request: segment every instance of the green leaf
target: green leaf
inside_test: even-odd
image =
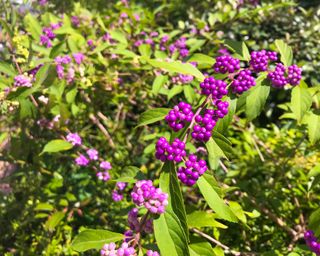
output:
[[[38,203],[36,207],[33,209],[36,211],[52,211],[54,208],[51,204],[47,203]]]
[[[189,52],[191,53],[197,50],[203,46],[205,44],[206,40],[200,39],[202,40],[191,38],[193,39],[189,39],[187,42],[187,45],[191,46],[190,47],[190,48]]]
[[[24,23],[28,32],[30,32],[33,38],[37,41],[39,41],[42,30],[41,26],[38,21],[32,14],[28,13],[24,18]]]
[[[29,99],[18,99],[20,107],[19,110],[20,110],[19,114],[21,119],[23,119],[29,117],[35,117],[36,115],[37,110],[33,104]]]
[[[203,175],[198,179],[197,184],[199,188],[201,193],[210,207],[217,215],[217,217],[231,222],[237,222],[237,218],[229,207],[224,201],[222,198],[220,198],[216,191],[214,189],[206,179],[206,175]]]
[[[191,75],[197,78],[201,81],[205,80],[204,79],[204,75],[195,67],[192,64],[188,63],[183,63],[179,61],[172,61],[172,62],[153,60],[155,59],[148,59],[147,61],[150,65],[154,67],[159,68],[166,70],[170,72],[174,72],[178,73]]]
[[[143,44],[141,45],[140,45],[138,49],[140,54],[142,55],[140,56],[144,56],[149,58],[150,57],[152,52],[151,51],[151,46],[148,44]]]
[[[247,223],[247,219],[245,213],[242,208],[240,204],[239,203],[230,201],[229,204],[229,206],[232,211],[237,217],[240,221],[246,224]]]
[[[58,56],[62,54],[65,51],[66,47],[65,41],[62,41],[60,42],[54,46],[52,48],[50,52],[50,53],[49,57],[53,59]]]
[[[112,53],[121,55],[132,58],[137,57],[137,56],[134,52],[124,49],[114,49],[116,50],[112,50]]]
[[[188,230],[185,210],[184,203],[180,187],[174,167],[174,164],[171,162],[166,162],[163,167],[159,182],[160,182],[160,187],[164,193],[168,193],[169,198],[169,202],[166,208],[165,213],[161,215],[158,219],[154,220],[154,227],[157,244],[163,256],[188,256],[189,252],[187,244],[188,244]]]
[[[193,102],[195,97],[196,97],[196,95],[195,91],[191,85],[184,85],[183,88],[184,93],[186,100],[187,98],[188,103],[192,103]]]
[[[155,79],[152,86],[152,91],[154,94],[158,94],[160,90],[168,80],[168,76],[160,75],[158,75]]]
[[[289,66],[292,64],[293,57],[292,48],[288,45],[282,40],[275,40],[275,44],[280,53],[281,57],[281,61],[284,65],[288,67]]]
[[[0,62],[0,72],[1,72],[12,77],[16,76],[18,74],[10,64],[4,62]]]
[[[250,54],[248,49],[245,43],[227,39],[228,40],[224,40],[224,43],[227,47],[228,48],[234,52],[235,52],[236,56],[235,57],[241,60],[249,61],[250,59]]]
[[[121,176],[117,179],[114,181],[121,182],[135,183],[138,178],[136,177],[140,174],[142,174],[139,168],[138,168],[134,166],[126,166],[122,172],[121,171]]]
[[[46,152],[51,153],[59,152],[61,151],[65,151],[70,149],[74,146],[72,144],[64,140],[56,139],[57,140],[53,140],[47,143],[43,149],[40,155],[41,155]]]
[[[308,131],[309,138],[311,143],[314,144],[320,139],[320,116],[313,113],[309,113],[306,119],[306,120]]]
[[[48,219],[45,224],[45,229],[51,232],[54,231],[54,230],[59,223],[61,222],[65,215],[65,213],[61,212],[56,212],[52,214]]]
[[[305,114],[310,108],[312,104],[312,97],[307,88],[303,88],[299,86],[297,86],[292,90],[291,97],[291,103],[290,107],[295,116],[299,124],[301,122],[303,117]]]
[[[112,39],[116,40],[121,43],[125,45],[129,44],[128,43],[124,33],[122,31],[118,30],[111,30],[110,32],[109,30],[110,36],[111,34]]]
[[[313,230],[314,231],[316,236],[320,235],[320,208],[319,208],[311,214],[309,220],[309,229]]]
[[[103,245],[112,242],[116,242],[121,240],[125,237],[121,234],[113,232],[106,230],[93,229],[89,229],[84,231],[83,231],[79,234],[76,236],[71,245],[71,248],[79,252],[83,252],[92,249],[101,249]]]
[[[201,211],[195,211],[190,214],[187,215],[187,220],[188,226],[192,228],[213,227],[226,229],[228,227],[223,224],[215,220],[215,217],[216,215],[212,213]]]
[[[76,96],[78,92],[77,87],[72,88],[70,91],[69,90],[66,94],[66,99],[67,103],[72,104],[75,100]]]
[[[167,96],[168,100],[168,101],[178,94],[180,94],[184,89],[185,88],[181,85],[174,85],[174,87],[172,87],[169,91]]]
[[[256,86],[250,89],[250,92],[246,99],[246,114],[249,121],[253,120],[254,119],[260,114],[263,109],[269,95],[270,91],[270,87],[268,86],[260,85],[256,85]]]
[[[308,178],[315,177],[320,175],[320,164],[319,164],[315,166],[310,170],[310,172],[308,174]]]
[[[7,23],[4,19],[0,19],[0,22],[3,27],[3,31],[4,29],[9,35],[11,41],[12,39],[14,35],[14,34]]]
[[[156,240],[162,256],[189,256],[188,242],[186,238],[180,222],[178,217],[171,211],[166,210],[165,214],[161,214],[159,218],[154,220],[154,231]]]
[[[207,55],[202,54],[198,53],[195,54],[194,53],[188,61],[189,62],[197,62],[198,66],[199,67],[204,68],[208,68],[212,67],[215,62],[215,59]]]
[[[163,120],[170,110],[171,109],[163,108],[154,108],[156,109],[152,109],[148,110],[141,114],[139,119],[137,127],[138,127],[150,124]]]
[[[189,245],[190,251],[190,256],[213,256],[215,255],[213,251],[212,246],[206,241],[202,239],[194,239],[196,240]]]
[[[219,162],[220,158],[227,158],[228,160],[228,156],[230,156],[232,152],[232,146],[230,141],[223,136],[223,135],[216,131],[214,131],[213,136],[206,144],[206,147],[208,151],[208,155],[210,167],[213,169],[215,169],[219,166]]]

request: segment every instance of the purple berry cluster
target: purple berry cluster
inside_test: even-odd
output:
[[[192,108],[190,104],[184,102],[180,102],[178,105],[174,106],[175,107],[171,110],[169,112],[165,119],[170,127],[176,132],[180,130],[185,127],[186,123],[190,123],[192,121],[193,115]]]
[[[136,208],[134,208],[130,210],[128,214],[128,222],[130,229],[131,232],[127,232],[127,237],[133,236],[133,232],[137,233],[139,232],[143,232],[147,234],[151,234],[153,231],[153,219],[151,219],[151,218],[144,221],[144,223],[140,223],[142,222],[142,218],[139,219],[139,210]],[[142,231],[141,229],[142,227]]]
[[[112,199],[116,202],[121,201],[123,198],[123,192],[126,187],[127,187],[127,183],[123,182],[118,182],[116,183],[116,187],[112,192]]]
[[[204,80],[200,85],[201,90],[201,94],[208,95],[206,96],[212,95],[212,98],[215,99],[220,99],[224,96],[228,94],[227,85],[227,83],[221,80],[217,80],[213,77],[208,77],[204,79]]]
[[[260,51],[255,51],[251,52],[250,65],[254,72],[259,72],[267,71],[269,61],[277,61],[278,57],[276,52],[262,50]]]
[[[74,81],[76,68],[74,64],[71,57],[67,55],[63,56],[59,56],[55,58],[56,70],[59,80],[66,79],[67,83],[69,84],[73,82]],[[84,60],[85,56],[81,53],[74,53],[73,56],[74,61],[77,66],[81,65],[81,64]],[[65,71],[65,68],[67,68],[67,71]]]
[[[42,33],[44,34],[40,35],[40,44],[46,46],[48,48],[52,47],[52,42],[55,38],[56,36],[53,30],[60,28],[62,25],[62,23],[60,22],[56,24],[52,24],[48,27],[44,27],[42,31]]]
[[[33,76],[29,76],[26,74],[20,74],[22,75],[18,75],[14,77],[14,87],[32,87],[32,84]]]
[[[68,133],[67,137],[66,135],[66,140],[72,144],[73,146],[77,146],[78,144],[78,146],[82,145],[82,140],[78,133]]]
[[[137,254],[133,246],[132,248],[128,243],[124,242],[124,244],[123,242],[119,248],[118,249],[115,243],[105,244],[102,248],[100,252],[100,255],[103,256],[137,256]]]
[[[282,88],[287,84],[291,84],[289,85],[295,86],[299,84],[302,77],[301,75],[303,70],[296,65],[289,66],[287,69],[283,64],[279,63],[278,63],[274,71],[269,73],[268,77],[270,80],[273,87],[278,88]]]
[[[156,155],[155,153],[156,158],[162,161],[162,162],[169,161],[181,162],[182,160],[186,155],[185,147],[185,143],[178,139],[179,138],[174,139],[174,140],[170,146],[170,143],[163,137],[161,137],[158,141],[156,145]]]
[[[196,124],[194,126],[191,135],[195,140],[202,142],[207,142],[210,138],[212,134],[212,132],[218,120],[224,117],[228,112],[229,103],[226,101],[216,100],[215,102],[214,100],[214,105],[215,109],[205,109],[203,116],[200,114],[195,117]]]
[[[136,183],[131,194],[132,199],[134,203],[138,206],[143,206],[150,212],[154,214],[160,214],[164,213],[166,205],[168,204],[168,194],[161,192],[163,191],[159,188],[155,188],[151,180],[141,180]]]
[[[190,154],[188,159],[185,163],[185,167],[180,167],[179,166],[177,175],[181,182],[188,186],[193,186],[197,181],[199,177],[203,175],[207,169],[206,161],[202,160],[198,160],[197,156],[192,154]]]
[[[146,254],[146,256],[160,256],[160,254],[156,251],[148,250]]]
[[[186,84],[190,83],[194,80],[194,76],[186,74],[179,74],[176,76],[172,77],[172,83],[177,84]],[[196,62],[189,62],[189,64],[194,65],[192,66],[197,67],[198,63]]]
[[[38,65],[34,68],[30,70],[27,72],[29,76],[35,77],[35,76],[39,70],[43,65],[44,64],[40,64]]]
[[[256,85],[255,79],[252,75],[251,71],[249,69],[245,69],[245,70],[240,71],[236,77],[232,82],[231,85],[230,85],[233,91],[233,93],[236,93],[241,94],[246,91],[252,87]]]
[[[186,84],[191,83],[194,79],[195,78],[191,75],[179,74],[176,76],[172,77],[172,83],[177,84]]]
[[[312,251],[318,255],[320,255],[320,244],[318,241],[317,243],[317,238],[315,236],[313,231],[311,230],[309,230],[304,233],[304,236],[306,243],[310,249]]]
[[[191,135],[195,140],[205,142],[209,140],[211,136],[217,120],[213,117],[214,111],[207,109],[203,115],[203,116],[199,114],[195,118],[196,123],[193,128]]]
[[[240,68],[240,61],[237,59],[236,59],[229,55],[225,55],[221,56],[218,56],[214,65],[213,66],[214,71],[217,73],[223,73],[221,74],[229,73],[233,73],[239,70]]]
[[[288,69],[287,74],[288,72],[287,80],[290,85],[295,86],[299,84],[302,77],[302,69],[300,68],[296,65],[291,65],[293,66],[289,66]]]
[[[75,164],[79,166],[88,166],[91,162],[94,164],[99,161],[98,167],[94,166],[92,167],[97,171],[96,175],[98,179],[103,181],[107,181],[110,179],[110,175],[108,171],[108,170],[112,169],[110,162],[102,160],[99,159],[99,153],[96,149],[92,148],[88,148],[90,149],[86,149],[86,155],[79,153],[78,156],[75,160]],[[68,133],[66,137],[66,141],[70,142],[73,146],[82,146],[82,140],[78,133]],[[122,184],[118,186],[122,187]]]
[[[177,51],[182,58],[187,57],[189,55],[189,51],[187,47],[186,42],[187,39],[184,37],[180,37],[182,38],[177,39],[173,44],[169,45],[169,50],[171,54],[172,54]]]
[[[282,88],[287,84],[287,80],[285,76],[286,69],[284,65],[280,63],[279,62],[276,66],[275,70],[273,72],[269,72],[268,75],[269,80],[270,80],[273,87],[278,88]]]

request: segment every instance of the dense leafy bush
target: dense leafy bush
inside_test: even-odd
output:
[[[181,1],[49,1],[2,1],[1,9],[0,88],[1,113],[0,160],[0,255],[98,255],[163,255],[312,255],[311,251],[320,254],[317,238],[320,234],[319,191],[320,170],[318,149],[320,136],[319,88],[319,6],[317,1],[195,1],[191,0]]]

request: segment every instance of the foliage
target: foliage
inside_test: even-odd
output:
[[[39,1],[1,1],[0,62],[0,100],[1,104],[0,147],[0,255],[82,255],[95,255],[104,244],[121,241],[128,229],[127,216],[133,206],[130,193],[138,180],[153,180],[153,184],[169,196],[165,212],[159,216],[152,214],[154,232],[150,234],[139,233],[139,256],[150,250],[158,251],[163,255],[258,255],[312,255],[303,239],[303,233],[310,228],[319,236],[319,183],[320,179],[319,156],[320,123],[319,102],[319,8],[317,1],[262,1],[257,6],[247,3],[239,6],[236,0],[193,1],[97,1],[85,1]],[[209,141],[195,145],[188,140],[185,147],[189,153],[199,153],[208,164],[209,170],[191,187],[183,185],[176,174],[180,166],[167,161],[163,164],[155,158],[155,144],[161,136],[172,142],[175,137],[183,140],[190,131],[186,128],[172,133],[164,119],[171,109],[181,101],[185,101],[195,109],[200,109],[205,102],[199,85],[207,75],[212,75],[216,57],[227,51],[244,65],[251,59],[250,52],[262,49],[277,51],[280,61],[287,66],[295,64],[303,68],[303,78],[299,84],[278,89],[272,87],[266,71],[256,76],[256,85],[240,95],[230,93],[224,98],[229,104],[229,113],[218,121]],[[97,149],[99,165],[92,161],[79,167],[80,155],[88,157],[88,149]],[[78,133],[83,141],[77,145],[68,139],[69,133]],[[146,209],[140,209],[141,221],[144,226],[150,215]],[[223,79],[230,84],[233,78],[225,74],[214,74],[216,79]],[[179,40],[185,40],[186,47],[170,50],[170,45],[178,45]],[[55,36],[40,39],[46,33],[44,28],[50,28]],[[23,75],[25,86],[17,86],[18,75]],[[102,161],[111,162],[112,168],[101,168]],[[114,190],[124,198],[120,201],[114,200]],[[101,169],[111,176],[102,180]],[[117,187],[119,182],[126,182],[124,190]]]

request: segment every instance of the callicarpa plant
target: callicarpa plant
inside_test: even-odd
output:
[[[320,94],[317,50],[319,6],[315,3],[291,0],[266,1],[234,0],[194,1],[121,1],[19,1],[3,0],[0,6],[0,103],[0,255],[89,255],[118,256],[186,256],[261,255],[320,255],[320,167],[319,163],[320,117]]]

